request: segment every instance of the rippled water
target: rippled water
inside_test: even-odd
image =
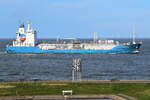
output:
[[[4,48],[6,44],[11,43],[11,40],[3,39],[1,39],[0,42],[0,81],[5,81],[26,80],[36,80],[34,79],[43,80],[71,80],[71,75],[72,59],[75,58],[81,58],[82,60],[82,68],[83,66],[82,75],[82,79],[87,80],[109,80],[107,79],[113,80],[111,79],[120,80],[150,80],[150,40],[146,39],[142,39],[143,43],[140,54],[25,54],[9,54],[5,53]],[[124,41],[129,41],[127,40],[121,40]]]

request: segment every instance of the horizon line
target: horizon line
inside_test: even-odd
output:
[[[131,39],[133,38],[123,37],[120,38],[116,37],[117,38],[110,37],[106,38],[108,37],[104,38],[106,37],[102,38],[97,38],[100,39]],[[138,39],[150,39],[150,37],[143,37],[141,38],[135,38]],[[40,39],[58,39],[56,38],[37,38],[37,40]],[[17,39],[15,38],[1,38],[0,36],[0,39]],[[94,39],[92,38],[75,38],[78,39]]]

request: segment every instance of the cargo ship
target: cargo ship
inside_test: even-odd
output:
[[[6,47],[6,52],[9,53],[13,53],[34,54],[53,53],[91,53],[89,54],[96,53],[139,53],[140,46],[143,44],[140,42],[135,42],[135,40],[134,38],[132,42],[123,43],[121,43],[118,41],[102,39],[95,39],[91,41],[86,42],[82,42],[76,39],[72,39],[72,41],[68,42],[62,41],[64,42],[57,40],[56,42],[52,43],[37,43],[37,39],[36,41],[37,35],[37,31],[35,30],[31,27],[31,23],[28,23],[26,29],[24,24],[21,24],[17,32],[16,33],[16,40],[13,41],[12,44],[8,44]]]

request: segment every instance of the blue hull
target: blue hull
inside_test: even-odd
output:
[[[7,46],[6,49],[7,53],[29,53],[33,54],[36,53],[34,54],[51,53],[137,53],[139,48],[140,48],[141,44],[133,44],[129,45],[119,45],[113,48],[114,49],[106,50],[77,50],[79,49],[75,50],[71,50],[59,49],[43,50],[36,46],[34,47],[30,46],[32,47],[21,46],[23,47],[15,46]]]

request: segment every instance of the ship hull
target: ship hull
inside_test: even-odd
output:
[[[26,54],[24,53],[29,54],[35,54],[50,53],[136,53],[140,52],[137,50],[140,48],[141,44],[132,44],[128,45],[118,45],[111,49],[105,50],[93,50],[77,49],[53,49],[45,50],[41,49],[37,46],[33,47],[35,46],[7,46],[6,49],[7,53],[21,53]]]

